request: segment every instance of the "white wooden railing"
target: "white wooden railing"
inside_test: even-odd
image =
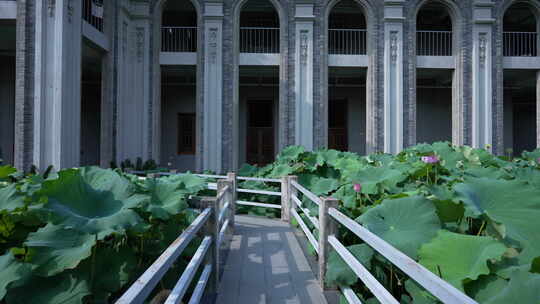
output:
[[[328,264],[328,255],[331,250],[335,250],[381,304],[398,304],[399,302],[352,254],[339,239],[339,227],[343,226],[438,299],[447,304],[479,304],[465,294],[380,238],[338,210],[339,201],[330,197],[319,197],[298,183],[297,176],[289,176],[278,179],[246,177],[237,177],[233,172],[225,175],[196,174],[202,178],[217,179],[217,183],[208,183],[208,189],[217,190],[216,198],[207,198],[202,202],[203,212],[122,297],[117,303],[139,303],[148,296],[165,272],[202,227],[206,227],[203,241],[169,297],[166,303],[179,303],[195,273],[202,263],[205,256],[204,268],[196,288],[189,302],[191,304],[198,303],[208,282],[212,282],[211,292],[217,286],[219,275],[219,245],[227,228],[234,226],[235,205],[241,205],[281,209],[281,220],[289,222],[294,218],[317,254],[319,283],[322,289],[332,289],[325,280]],[[242,201],[237,200],[237,193],[250,193],[281,197],[281,205]],[[281,192],[238,188],[238,182],[246,180],[281,184]],[[350,287],[338,287],[349,303],[362,303],[355,292]],[[318,206],[318,216],[313,216],[303,202],[301,196]],[[318,233],[317,238],[298,212],[302,212]],[[212,247],[214,239],[218,239],[217,246]],[[158,173],[162,175],[169,175],[172,173]]]

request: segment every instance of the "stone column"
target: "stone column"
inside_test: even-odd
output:
[[[35,3],[35,41],[34,57],[35,71],[33,78],[35,92],[34,96],[33,127],[33,164],[42,169],[52,164],[56,169],[79,166],[80,157],[80,108],[81,66],[81,41],[82,37],[81,8],[81,1],[69,0],[58,0],[52,1],[40,0]]]
[[[297,3],[295,9],[295,35],[296,39],[295,54],[295,144],[303,146],[308,150],[313,150],[314,109],[313,96],[313,67],[314,63],[313,56],[313,41],[314,36],[313,31],[314,17],[313,13],[314,5],[311,3]]]
[[[384,73],[384,152],[389,153],[398,153],[403,149],[404,135],[404,113],[403,109],[404,101],[403,72],[403,23],[404,19],[403,10],[403,1],[397,1],[385,1],[384,14]]]
[[[210,170],[220,173],[222,170],[222,128],[223,96],[222,92],[223,74],[222,67],[223,57],[222,52],[223,44],[222,40],[223,24],[223,2],[206,2],[204,12],[204,60],[203,127],[203,137],[202,162],[203,170]]]
[[[474,20],[472,36],[473,36],[473,49],[472,64],[473,68],[472,81],[473,96],[472,105],[472,146],[476,148],[487,148],[491,151],[493,141],[493,121],[492,117],[493,113],[492,107],[493,101],[492,68],[493,70],[492,53],[492,28],[495,20],[492,17],[492,11],[493,3],[489,0],[477,0],[474,4],[474,8],[473,16]]]

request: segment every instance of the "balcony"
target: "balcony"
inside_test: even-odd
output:
[[[103,32],[104,30],[103,18],[104,12],[103,0],[83,0],[82,7],[82,16],[84,20],[98,30],[98,31]]]
[[[328,48],[329,54],[334,55],[367,55],[367,31],[363,29],[328,29],[328,37],[329,41]]]
[[[534,57],[538,56],[538,34],[535,32],[503,32],[503,50],[504,56],[511,57]]]
[[[263,27],[240,27],[240,53],[276,54],[280,52],[279,28]]]
[[[452,35],[452,31],[417,31],[417,56],[452,56],[452,43],[453,39]]]
[[[194,27],[162,27],[162,52],[197,52],[197,27],[193,26]]]

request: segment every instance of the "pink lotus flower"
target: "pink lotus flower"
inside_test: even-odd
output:
[[[361,185],[362,184],[354,184],[353,187],[354,191],[358,193],[359,192],[360,192],[362,188]]]
[[[540,157],[538,158],[537,159],[537,163],[539,163],[540,165]]]
[[[435,155],[432,155],[428,156],[422,156],[421,158],[422,162],[426,163],[427,164],[434,164],[439,162],[439,158]]]

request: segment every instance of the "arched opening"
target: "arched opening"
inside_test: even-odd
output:
[[[504,104],[504,140],[505,154],[509,156],[520,155],[524,150],[531,151],[537,147],[537,81],[539,73],[538,69],[515,69],[508,67],[503,70],[504,88],[503,94]],[[535,12],[536,8],[525,2],[516,2],[506,10],[503,19],[503,50],[504,56],[517,57],[533,57],[538,55],[538,22]]]
[[[453,55],[454,37],[452,19],[448,7],[437,1],[431,1],[424,4],[418,12],[416,19],[416,51],[418,56],[430,56],[421,66],[416,68],[416,143],[432,143],[438,141],[452,141],[452,108],[454,91],[453,86],[455,68],[439,67],[437,61],[445,60],[440,56],[448,58]],[[454,60],[450,58],[449,62],[453,67]]]
[[[188,0],[180,1],[167,1],[163,7],[162,18],[162,31],[161,42],[162,52],[175,53],[165,62],[161,61],[161,137],[160,162],[162,166],[183,171],[194,171],[198,169],[197,162],[198,147],[202,145],[199,139],[200,121],[197,114],[198,110],[197,104],[198,96],[197,47],[198,41],[197,32],[198,14],[192,2]]]
[[[278,151],[280,92],[280,23],[279,16],[273,4],[265,0],[249,0],[241,7],[239,27],[239,50],[240,54],[238,74],[238,139],[238,164],[248,163],[254,165],[263,166],[274,161],[275,156]]]
[[[328,148],[343,151],[349,151],[361,154],[366,154],[366,112],[367,96],[366,92],[367,74],[367,65],[363,66],[356,65],[355,58],[367,54],[367,22],[362,8],[355,0],[341,0],[332,7],[328,17],[328,51],[329,57],[337,60],[329,60],[328,81]]]
[[[522,2],[517,2],[507,9],[503,18],[503,50],[504,56],[521,57],[533,57],[538,55],[538,24],[534,12],[529,4]]]
[[[16,79],[15,66],[16,34],[16,25],[14,20],[0,22],[0,35],[1,39],[0,48],[0,164],[14,164],[14,149],[15,105],[15,83]]]

